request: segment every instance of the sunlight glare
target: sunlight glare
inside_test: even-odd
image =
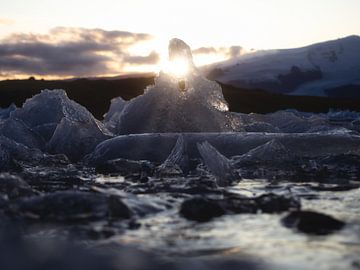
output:
[[[189,64],[187,60],[182,58],[176,58],[176,59],[165,61],[162,67],[162,69],[163,71],[172,75],[178,78],[182,78],[186,76],[189,71]]]

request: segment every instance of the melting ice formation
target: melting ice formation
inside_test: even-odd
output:
[[[103,121],[98,121],[87,109],[68,98],[64,90],[44,90],[39,94],[27,100],[21,108],[12,105],[8,108],[0,110],[0,170],[5,170],[12,160],[36,161],[41,159],[45,153],[56,154],[64,154],[72,161],[84,161],[91,165],[97,165],[113,159],[122,158],[133,160],[147,160],[161,164],[159,168],[160,173],[175,169],[186,174],[191,170],[191,160],[199,159],[214,176],[219,179],[218,184],[225,185],[232,179],[239,177],[231,169],[235,163],[252,159],[287,160],[305,156],[309,157],[342,154],[360,154],[360,114],[352,112],[338,112],[332,111],[327,114],[302,113],[294,110],[280,111],[266,115],[233,113],[228,110],[228,106],[222,94],[221,88],[218,84],[203,77],[193,64],[190,47],[181,40],[172,39],[169,46],[169,62],[182,56],[189,67],[181,77],[163,70],[156,79],[154,85],[148,87],[144,94],[129,101],[124,101],[119,97],[112,100],[110,108]]]

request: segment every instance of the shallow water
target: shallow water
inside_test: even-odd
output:
[[[331,235],[325,236],[310,236],[282,226],[280,220],[285,214],[248,214],[226,215],[206,223],[198,223],[186,220],[178,215],[177,208],[138,220],[143,225],[137,230],[128,230],[122,235],[106,240],[132,244],[163,255],[180,257],[234,256],[249,257],[264,264],[271,269],[355,269],[359,262],[360,246],[360,189],[339,192],[329,191],[312,191],[308,189],[309,183],[283,183],[271,191],[283,193],[285,189],[300,196],[303,210],[312,210],[331,215],[348,223],[344,229]],[[258,195],[263,193],[268,182],[261,180],[244,180],[234,187],[230,188],[231,191],[249,195]]]

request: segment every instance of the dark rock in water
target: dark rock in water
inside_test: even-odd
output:
[[[354,189],[360,188],[360,185],[358,184],[352,184],[346,183],[344,184],[320,184],[315,186],[311,186],[311,190],[312,189],[316,191],[348,191]]]
[[[188,219],[203,222],[208,221],[212,218],[227,214],[254,213],[260,212],[265,213],[278,213],[290,210],[300,209],[300,202],[298,199],[288,196],[277,195],[271,193],[251,198],[242,196],[235,194],[225,194],[223,199],[203,198],[204,197],[190,199],[183,202],[181,206],[180,213],[183,216]]]
[[[290,209],[300,209],[300,201],[296,198],[289,196],[282,196],[271,193],[269,194],[265,194],[255,198],[255,200],[260,210],[264,213],[279,213],[284,211],[288,211]]]
[[[290,213],[281,220],[282,224],[286,227],[291,228],[295,228],[304,233],[310,234],[321,235],[326,235],[338,230],[342,229],[345,225],[345,223],[330,216],[325,214],[309,211],[295,211]]]
[[[130,209],[123,203],[119,197],[105,195],[87,192],[62,191],[40,196],[36,196],[20,200],[11,205],[12,212],[31,219],[40,219],[52,221],[80,221],[99,220],[108,218],[113,219],[129,219],[132,215]]]
[[[17,176],[12,175],[7,173],[2,173],[4,174],[0,174],[0,194],[9,199],[13,199],[21,197],[36,195],[36,192],[32,190],[30,186],[24,180]]]
[[[192,220],[200,222],[205,222],[210,220],[213,218],[221,216],[225,214],[225,210],[216,202],[209,200],[205,198],[197,197],[199,198],[192,198],[184,201],[181,206],[180,210],[180,214],[184,217],[190,220]]]
[[[110,160],[103,163],[97,166],[96,167],[96,171],[97,173],[106,174],[114,174],[123,175],[125,176],[131,174],[142,174],[145,176],[152,175],[154,171],[155,167],[155,166],[148,161],[136,161],[125,159],[120,158],[118,159]]]

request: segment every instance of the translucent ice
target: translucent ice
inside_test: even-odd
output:
[[[105,125],[110,131],[115,132],[117,133],[116,128],[118,125],[118,121],[119,123],[120,116],[127,102],[120,97],[116,97],[111,100],[111,104],[109,110],[104,116],[104,121]]]
[[[209,170],[216,178],[216,181],[219,186],[228,186],[232,181],[236,180],[236,177],[230,161],[230,160],[217,151],[212,145],[206,141],[201,143],[197,143],[197,147],[201,157],[205,165]]]
[[[278,141],[291,152],[298,156],[316,157],[316,156],[347,153],[360,153],[360,136],[348,134],[333,134],[319,133],[315,134],[311,133],[297,134],[271,133],[249,133],[243,132],[241,133],[184,133],[183,136],[187,143],[187,152],[191,158],[200,158],[197,148],[196,143],[207,141],[228,158],[244,154],[254,148],[265,144],[274,139]],[[97,146],[92,154],[88,156],[88,161],[96,164],[108,160],[119,158],[123,158],[135,160],[149,160],[155,162],[164,162],[172,150],[180,134],[176,133],[166,133],[160,134],[149,134],[125,135],[104,141]]]
[[[0,172],[7,170],[10,162],[10,157],[8,152],[0,146]]]
[[[360,118],[360,112],[356,112],[347,110],[343,110],[345,111],[331,109],[326,115],[330,121],[351,121]]]
[[[179,135],[175,145],[170,154],[167,158],[163,163],[158,169],[158,172],[160,175],[167,174],[170,172],[173,173],[176,171],[179,171],[186,174],[189,172],[189,158],[186,147],[186,143],[183,135]]]
[[[268,142],[264,144],[252,149],[248,152],[242,155],[240,158],[241,161],[271,161],[275,162],[282,161],[290,161],[294,159],[295,155],[288,149],[277,139],[273,139]]]
[[[15,104],[13,102],[9,107],[5,108],[0,108],[0,121],[6,119],[11,115],[9,114],[17,108]]]
[[[14,159],[20,161],[35,162],[40,160],[44,157],[43,153],[39,150],[38,149],[30,148],[20,143],[18,143],[8,138],[1,135],[0,136],[0,147],[1,151],[10,157],[8,158]]]
[[[38,133],[34,131],[25,124],[22,120],[14,118],[9,118],[2,124],[0,124],[0,134],[1,134],[11,139],[28,147],[33,148],[44,149],[45,145],[45,142],[43,138]]]
[[[81,122],[73,121],[65,116],[58,125],[54,133],[48,144],[47,150],[51,153],[56,154],[64,154],[71,160],[76,161],[80,159],[85,155],[89,153],[94,149],[96,145],[108,138],[110,138],[99,127],[96,122]]]
[[[48,151],[52,153],[59,153],[66,154],[71,160],[77,160],[85,154],[91,152],[98,143],[108,138],[109,135],[102,123],[95,119],[87,109],[68,98],[64,90],[44,90],[39,94],[26,101],[22,108],[20,108],[11,113],[10,119],[14,120],[19,119],[31,129],[40,134],[48,144]]]
[[[169,51],[170,55],[170,61],[169,65],[176,65],[177,63],[172,63],[171,60],[181,58],[188,64],[188,71],[185,76],[180,78],[170,72],[162,71],[155,80],[155,85],[148,87],[143,95],[137,97],[128,102],[120,115],[116,128],[119,134],[152,133],[157,132],[220,132],[237,130],[236,121],[232,121],[232,115],[228,110],[228,105],[223,97],[221,88],[216,82],[210,81],[203,77],[193,66],[191,52],[188,46],[180,40],[175,39],[170,41]]]

